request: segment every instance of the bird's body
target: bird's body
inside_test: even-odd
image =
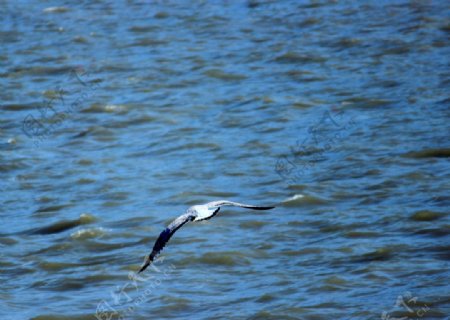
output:
[[[168,227],[162,231],[155,243],[151,253],[146,258],[143,265],[138,272],[139,273],[145,270],[164,247],[175,232],[185,224],[191,221],[201,221],[210,219],[218,213],[221,206],[234,206],[257,210],[267,210],[275,207],[254,206],[225,200],[220,200],[201,205],[196,205],[191,207],[183,214],[170,223]]]

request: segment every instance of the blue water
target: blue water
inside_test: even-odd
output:
[[[148,319],[260,319],[446,319],[450,313],[449,260],[449,141],[449,5],[444,1],[362,1],[358,2],[312,1],[179,1],[173,2],[51,1],[4,1],[0,7],[0,226],[0,319]],[[225,207],[212,220],[187,224],[174,235],[153,268],[134,279],[139,266],[162,230],[190,206],[220,199],[278,207],[274,210],[261,212]]]

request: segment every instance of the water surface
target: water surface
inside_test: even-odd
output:
[[[0,229],[0,318],[7,319],[145,319],[150,315],[156,319],[386,319],[445,319],[450,314],[449,259],[449,133],[449,5],[444,1],[367,1],[357,2],[315,1],[179,2],[3,1],[0,11],[0,186],[1,190]],[[212,220],[186,225],[173,238],[156,265],[139,279],[130,279],[166,224],[191,205],[222,198],[257,204],[277,205],[276,210],[260,212],[226,208]]]

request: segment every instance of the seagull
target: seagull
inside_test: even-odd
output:
[[[138,273],[140,273],[146,269],[164,247],[175,232],[187,223],[192,221],[196,222],[210,219],[217,214],[222,206],[234,206],[256,210],[268,210],[276,207],[270,206],[257,206],[244,204],[225,200],[219,200],[200,205],[196,205],[191,207],[183,214],[170,223],[160,234],[154,245],[151,253],[146,258]]]

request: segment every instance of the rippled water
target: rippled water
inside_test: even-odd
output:
[[[0,168],[1,204],[0,319],[119,319],[306,319],[445,319],[450,315],[449,242],[450,121],[449,76],[449,6],[447,1],[234,1],[156,2],[68,1],[3,1],[1,6],[0,53]],[[189,224],[176,233],[156,264],[140,278],[131,278],[163,227],[189,206],[221,198],[257,204],[278,205],[273,211],[257,212],[228,208],[209,221]]]

